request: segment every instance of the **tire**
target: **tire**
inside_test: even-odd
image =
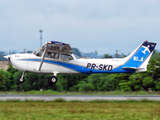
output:
[[[21,77],[18,79],[19,83],[23,83],[25,81],[24,78],[25,77]]]
[[[55,84],[58,80],[56,76],[53,76],[49,78],[48,81],[49,84]]]

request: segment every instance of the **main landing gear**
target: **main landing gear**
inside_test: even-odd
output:
[[[55,84],[58,80],[56,76],[53,76],[49,78],[48,81],[49,84]]]
[[[57,76],[56,78],[57,73],[54,73],[53,76],[48,79],[48,83],[52,85],[55,84],[56,84],[57,80],[58,82]]]

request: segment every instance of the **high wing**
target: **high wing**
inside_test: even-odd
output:
[[[42,59],[39,68],[38,66],[38,71],[40,71],[43,63],[46,52],[52,52],[66,54],[72,54],[72,52],[73,54],[72,49],[69,44],[64,43],[55,41],[52,41],[48,42],[42,46],[41,50],[44,51],[42,55]]]
[[[72,49],[69,44],[64,43],[55,41],[49,41],[51,42],[47,42],[47,43],[43,45],[41,50],[44,51],[46,48],[47,50],[47,52],[54,52],[63,53],[64,55],[64,53],[68,54],[72,54],[72,52],[73,54]]]

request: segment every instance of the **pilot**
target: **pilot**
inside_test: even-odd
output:
[[[45,57],[51,58],[52,57],[51,52],[47,52],[47,56]]]

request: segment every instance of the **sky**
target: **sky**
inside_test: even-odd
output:
[[[92,52],[96,51],[100,54],[111,53],[115,52],[117,50],[121,53],[127,54],[131,52],[136,48],[142,43],[147,40],[150,42],[157,42],[156,50],[160,50],[160,1],[158,0],[0,0],[0,50],[3,51],[15,50],[22,51],[25,49],[28,50],[35,50],[40,47],[40,35],[39,30],[43,30],[42,35],[42,43],[44,44],[49,41],[57,41],[67,43],[71,45],[71,47],[78,48],[82,52]]]

